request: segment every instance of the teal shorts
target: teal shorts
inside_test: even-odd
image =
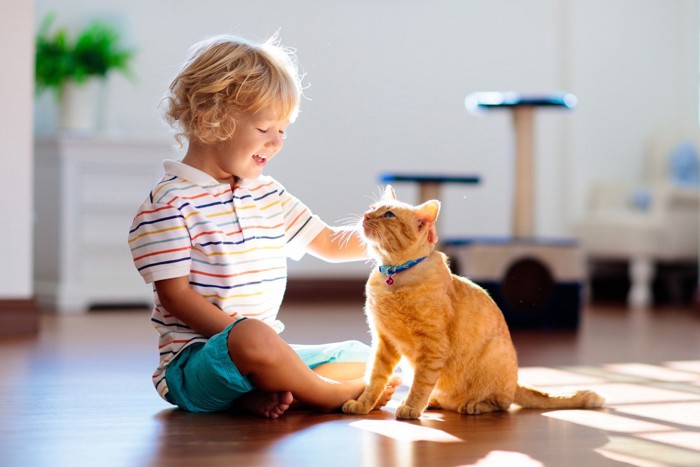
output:
[[[193,412],[214,412],[228,409],[241,395],[256,389],[248,377],[241,375],[229,356],[227,342],[230,330],[243,320],[239,320],[229,326],[220,333],[213,336],[205,343],[195,343],[186,348],[168,365],[165,376],[168,388],[167,398],[169,402],[185,410]],[[290,345],[309,368],[332,362],[367,362],[370,356],[370,348],[364,343],[352,340],[337,343],[317,345]]]

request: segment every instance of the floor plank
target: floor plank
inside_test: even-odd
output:
[[[519,353],[522,380],[554,391],[583,386],[600,391],[609,398],[605,409],[593,411],[553,411],[519,410],[473,417],[432,410],[415,422],[396,422],[393,415],[400,393],[387,408],[362,417],[294,411],[275,421],[231,414],[191,414],[172,408],[158,398],[148,378],[155,364],[156,337],[145,310],[101,311],[79,316],[42,315],[39,338],[0,340],[0,464],[10,466],[142,466],[215,465],[286,466],[329,465],[336,467],[346,466],[570,465],[700,465],[700,316],[688,307],[666,307],[643,311],[614,306],[597,306],[587,309],[579,331],[519,331],[512,333]],[[323,304],[285,306],[279,316],[288,324],[284,335],[289,342],[310,343],[350,339],[369,340],[360,304]]]

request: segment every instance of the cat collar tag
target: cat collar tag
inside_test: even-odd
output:
[[[423,261],[427,257],[422,257],[417,259],[409,261],[398,266],[382,265],[378,267],[380,273],[388,276],[385,282],[388,285],[392,285],[394,282],[393,276],[396,274],[407,270]]]

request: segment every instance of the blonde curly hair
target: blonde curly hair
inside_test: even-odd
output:
[[[276,117],[293,121],[297,116],[302,93],[301,78],[298,72],[294,51],[280,45],[276,35],[262,43],[256,44],[234,36],[222,35],[201,41],[193,46],[185,63],[170,85],[169,90],[163,101],[165,105],[164,118],[176,131],[175,139],[183,146],[183,139],[209,144],[228,140],[235,133],[237,116],[241,113],[250,112],[254,113],[264,108],[272,107]]]

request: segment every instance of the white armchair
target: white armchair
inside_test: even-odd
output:
[[[667,129],[659,133],[652,141],[647,168],[648,183],[635,185],[612,182],[597,182],[592,188],[587,212],[576,229],[589,263],[594,264],[596,260],[628,260],[631,285],[627,303],[636,307],[649,305],[652,300],[651,286],[656,262],[697,262],[700,248],[699,222],[700,216],[699,166],[700,130],[687,131]]]

